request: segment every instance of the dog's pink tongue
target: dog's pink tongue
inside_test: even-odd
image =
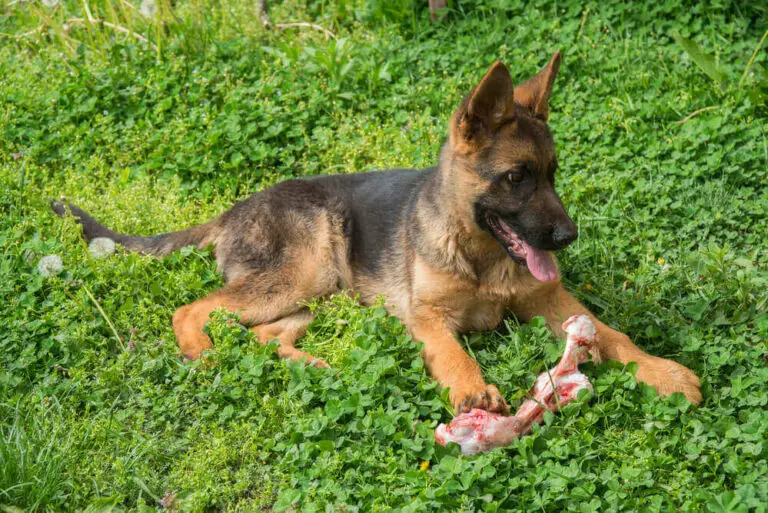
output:
[[[556,264],[550,253],[544,250],[535,249],[523,241],[526,251],[526,263],[531,274],[540,281],[551,281],[558,278],[558,272]]]

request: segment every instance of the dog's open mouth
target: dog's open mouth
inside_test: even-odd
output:
[[[552,256],[548,251],[534,248],[526,242],[505,223],[502,219],[495,215],[491,214],[486,214],[486,220],[491,230],[496,237],[505,247],[509,255],[518,263],[526,266],[534,277],[541,281],[551,281],[558,278],[558,272],[556,264]]]

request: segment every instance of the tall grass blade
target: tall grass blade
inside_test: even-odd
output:
[[[718,65],[714,57],[705,52],[697,43],[690,39],[681,36],[676,30],[672,36],[699,68],[713,80],[717,83],[720,88],[723,88],[727,82],[727,75],[721,66]]]
[[[738,86],[739,90],[741,88],[757,56],[760,49],[768,36],[768,30],[766,30],[763,35],[756,47],[739,81]]]

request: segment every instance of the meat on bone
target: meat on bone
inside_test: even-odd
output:
[[[586,376],[579,372],[578,365],[586,361],[588,353],[592,349],[596,339],[596,330],[590,318],[584,314],[568,318],[561,326],[568,336],[563,356],[554,368],[539,375],[530,391],[530,399],[525,400],[514,416],[506,416],[475,409],[455,417],[448,425],[440,424],[435,432],[435,440],[441,445],[445,445],[449,442],[455,442],[459,444],[464,455],[472,455],[498,447],[507,446],[515,439],[529,432],[533,424],[541,422],[545,411],[555,411],[572,401],[582,389],[593,389]]]

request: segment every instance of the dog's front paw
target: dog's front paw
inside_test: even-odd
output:
[[[456,415],[469,412],[473,408],[504,414],[508,413],[509,408],[506,402],[498,390],[494,385],[487,385],[483,383],[475,386],[459,385],[451,389],[450,398],[453,405]]]
[[[689,369],[674,361],[653,356],[649,356],[638,364],[637,379],[652,386],[662,395],[667,395],[677,392],[682,392],[691,404],[696,405],[700,404],[702,400],[700,389],[700,379]]]

